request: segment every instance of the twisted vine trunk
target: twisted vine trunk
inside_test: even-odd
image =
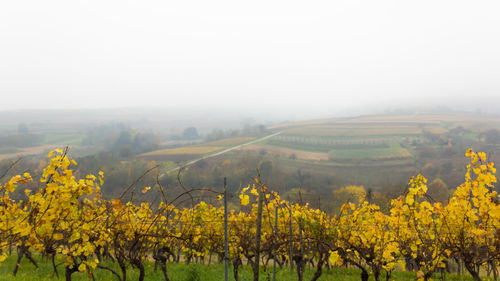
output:
[[[467,270],[471,275],[475,281],[481,281],[481,279],[479,275],[479,273],[477,269],[473,264],[465,262],[464,265]]]
[[[428,272],[424,274],[424,281],[426,281],[430,280],[433,274],[433,272]]]
[[[67,281],[71,281],[72,279],[72,274],[77,271],[77,266],[73,266],[73,268],[71,268],[68,266],[66,266],[65,269],[65,280]]]
[[[391,272],[390,274],[387,270],[386,273],[386,281],[389,281],[391,276]]]
[[[34,260],[26,246],[22,245],[19,248],[18,252],[18,256],[13,273],[14,276],[16,276],[20,263],[23,257],[29,258],[27,259],[38,269],[39,267],[36,261]]]
[[[303,276],[305,264],[304,259],[302,256],[297,255],[293,258],[294,262],[295,260],[297,273],[298,279],[298,281],[303,281]]]
[[[168,250],[164,248],[159,248],[154,254],[155,263],[155,267],[156,269],[156,265],[159,264],[161,269],[162,270],[165,281],[170,281],[167,270],[166,261],[167,261],[167,257],[164,253]]]
[[[373,271],[374,278],[376,281],[380,281],[380,272],[379,268],[378,268],[374,266],[373,268],[372,266],[372,273]]]
[[[239,271],[239,266],[242,265],[242,262],[240,258],[236,258],[232,259],[233,270],[233,274],[235,279],[235,281],[239,281],[239,276],[238,269]]]
[[[97,267],[98,268],[109,271],[110,272],[117,277],[118,281],[122,281],[120,276],[116,271],[111,268],[104,266],[98,264]]]
[[[362,272],[361,273],[361,280],[364,281],[368,281],[369,275],[367,271],[368,270],[366,270],[363,268],[361,268]]]
[[[133,265],[137,268],[139,269],[139,276],[138,280],[140,281],[144,281],[145,275],[145,271],[144,267],[142,263],[139,259],[134,259],[136,260],[132,260]]]
[[[325,262],[326,258],[324,258],[320,257],[320,259],[317,264],[316,266],[316,270],[311,280],[309,281],[316,281],[322,274],[322,269],[323,265]]]
[[[168,276],[167,270],[166,263],[167,262],[163,261],[160,263],[161,269],[162,270],[165,280],[166,281],[170,281],[169,277]]]
[[[126,267],[125,263],[122,258],[117,257],[117,260],[122,273],[122,281],[126,281],[127,276],[126,271]]]

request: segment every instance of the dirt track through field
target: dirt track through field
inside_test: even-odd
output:
[[[257,139],[238,145],[229,148],[218,152],[201,157],[190,161],[183,165],[178,166],[167,171],[159,176],[159,178],[163,177],[166,174],[173,172],[178,171],[183,168],[187,167],[196,163],[202,160],[218,156],[223,154],[243,147],[249,145],[254,144],[281,134],[282,133],[281,131],[258,139]]]

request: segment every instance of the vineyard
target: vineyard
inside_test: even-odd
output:
[[[293,149],[304,153],[296,153],[290,158],[310,161],[312,157],[299,157],[307,152],[314,152],[327,153],[326,157],[318,158],[317,164],[322,164],[326,166],[333,164],[348,166],[350,164],[375,165],[379,167],[385,165],[404,164],[411,165],[425,154],[424,150],[436,148],[441,151],[454,149],[454,153],[448,153],[448,157],[453,154],[457,161],[467,147],[477,146],[487,128],[498,128],[498,122],[488,118],[467,118],[455,115],[440,115],[396,116],[362,116],[350,118],[324,119],[305,122],[287,123],[269,127],[273,131],[278,131],[282,133],[266,141],[255,151],[266,151],[274,155],[281,155],[273,152],[268,146]],[[493,151],[498,148],[490,147],[481,150]]]
[[[368,193],[359,200],[344,204],[339,215],[331,216],[320,210],[311,208],[306,204],[290,203],[266,187],[260,179],[238,192],[240,206],[229,211],[224,207],[229,194],[206,189],[187,189],[175,198],[169,198],[168,189],[158,184],[137,190],[135,185],[126,188],[120,197],[108,200],[102,198],[100,190],[105,174],[88,175],[78,179],[77,163],[68,156],[66,150],[56,150],[48,154],[50,161],[40,177],[26,173],[12,177],[0,187],[0,261],[16,259],[12,269],[15,275],[25,259],[38,268],[41,259],[50,261],[55,279],[60,274],[70,281],[76,273],[85,273],[91,278],[100,271],[106,271],[118,281],[132,279],[145,280],[148,266],[152,261],[165,281],[173,280],[169,262],[201,263],[207,261],[230,262],[232,279],[239,281],[244,263],[250,266],[254,281],[258,281],[261,270],[273,264],[279,267],[293,267],[298,280],[319,280],[323,273],[341,267],[356,268],[360,273],[358,279],[390,280],[394,272],[416,272],[417,280],[430,280],[436,276],[444,277],[448,271],[467,271],[473,280],[498,279],[498,268],[500,260],[500,199],[494,188],[496,169],[485,153],[468,150],[465,155],[470,159],[464,181],[454,192],[446,205],[436,202],[427,195],[427,180],[421,175],[412,177],[404,194],[392,200],[390,212],[384,213],[372,201]],[[218,197],[220,203],[216,206],[194,201],[194,192],[206,192]],[[141,196],[153,192],[158,194],[152,202],[141,200]],[[18,188],[24,190],[23,200],[17,200],[12,196]],[[182,201],[191,201],[191,208],[175,207]],[[312,267],[312,273],[306,274],[306,267]],[[130,268],[137,273],[130,275]]]
[[[243,144],[254,139],[250,137],[240,137],[236,138],[232,138],[217,140],[218,141],[207,142],[202,145],[194,145],[171,148],[162,149],[156,150],[141,154],[139,157],[147,159],[165,161],[177,161],[177,162],[190,160],[202,157],[214,152],[220,151],[237,145]]]

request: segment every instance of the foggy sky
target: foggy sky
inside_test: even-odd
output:
[[[351,0],[307,1],[232,0],[132,1],[17,0],[0,2],[0,110],[27,108],[89,108],[147,106],[235,107],[244,110],[291,112],[306,114],[346,112],[353,108],[382,109],[393,106],[429,103],[440,104],[449,100],[462,105],[487,106],[492,99],[499,102],[500,92],[500,1],[415,1],[395,0],[359,1]]]

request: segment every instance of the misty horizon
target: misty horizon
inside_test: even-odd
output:
[[[472,5],[465,1],[422,1],[415,3],[385,0],[376,2],[328,1],[306,4],[287,1],[236,3],[228,1],[148,2],[92,1],[83,3],[59,1],[47,2],[6,2],[0,5],[0,62],[0,90],[3,99],[0,110],[25,109],[91,109],[96,108],[159,107],[200,110],[204,108],[223,109],[299,119],[377,113],[396,108],[446,106],[463,110],[482,109],[487,112],[495,112],[499,104],[500,48],[498,1],[486,1]]]

